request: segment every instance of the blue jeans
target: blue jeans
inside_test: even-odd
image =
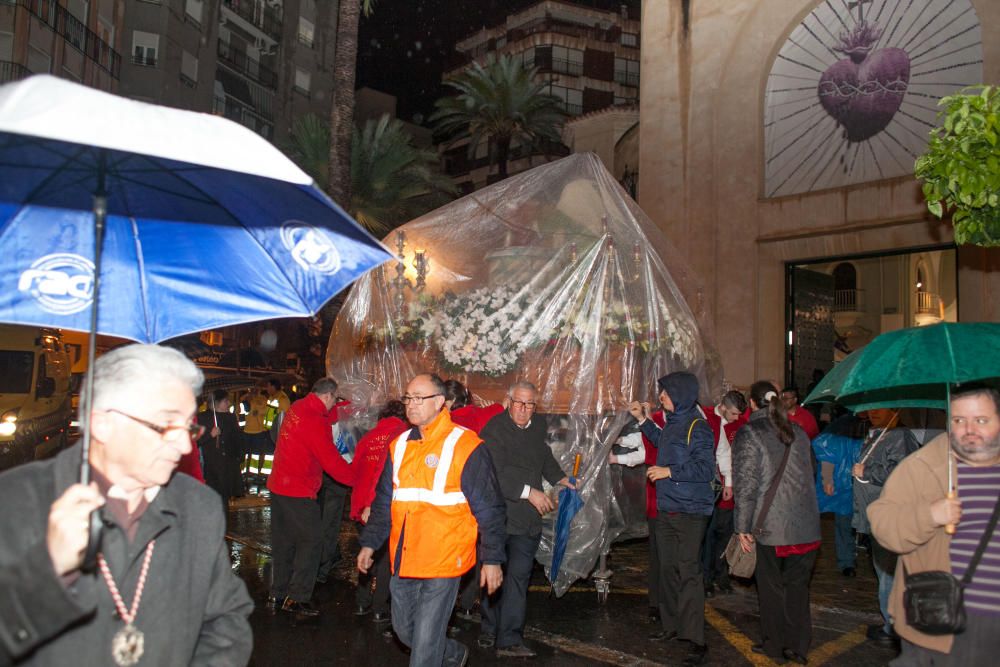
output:
[[[893,584],[897,557],[895,553],[887,550],[878,543],[873,535],[871,538],[873,566],[878,580],[878,593],[880,610],[884,620],[884,630],[889,635],[892,631],[892,623],[889,611],[889,599]]]
[[[855,538],[852,527],[852,515],[844,515],[834,514],[835,540],[835,544],[837,563],[837,568],[841,571],[847,568],[854,568],[856,564],[856,547]]]
[[[526,616],[526,599],[536,552],[541,538],[539,535],[506,535],[506,554],[507,560],[504,570],[503,586],[492,596],[483,596],[481,601],[482,619],[481,631],[484,635],[495,635],[497,648],[505,648],[524,644],[523,635]]]
[[[442,665],[460,665],[468,649],[460,643],[447,637],[447,626],[458,592],[460,577],[425,579],[403,578],[394,574],[389,582],[392,601],[392,625],[401,642],[411,649],[409,665],[413,667],[436,667]]]

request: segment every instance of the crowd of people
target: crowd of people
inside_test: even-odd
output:
[[[154,345],[132,345],[105,354],[94,367],[94,402],[81,408],[91,430],[90,485],[78,483],[79,444],[54,459],[11,470],[0,477],[1,529],[12,538],[0,544],[0,587],[10,604],[0,605],[0,664],[135,664],[143,654],[157,656],[157,664],[246,665],[252,646],[248,617],[254,605],[228,562],[223,499],[240,492],[245,442],[255,456],[271,451],[266,423],[281,413],[268,485],[271,507],[272,575],[265,609],[307,621],[321,615],[312,593],[339,558],[340,522],[349,496],[349,517],[359,524],[355,613],[388,624],[410,652],[410,665],[465,665],[470,648],[448,635],[451,616],[481,610],[479,646],[503,657],[530,658],[536,654],[524,639],[528,590],[545,516],[556,508],[548,488],[575,487],[548,445],[546,417],[538,412],[538,390],[529,381],[512,384],[502,405],[477,403],[463,383],[424,373],[411,379],[402,396],[383,405],[376,423],[351,450],[334,439],[334,426],[353,406],[339,398],[335,379],[320,378],[306,396],[291,403],[278,384],[247,397],[254,420],[241,433],[226,392],[212,393],[204,414],[195,410],[202,383],[201,372],[178,352]],[[778,662],[807,663],[813,637],[808,591],[821,540],[820,512],[832,511],[839,574],[855,577],[857,540],[866,540],[878,581],[878,602],[884,621],[868,629],[871,640],[900,645],[896,665],[987,665],[1000,646],[994,623],[1000,618],[1000,537],[995,530],[1000,499],[1000,392],[984,385],[953,387],[947,430],[923,445],[893,411],[875,410],[834,420],[822,431],[794,388],[758,380],[745,394],[729,390],[716,405],[700,406],[697,377],[674,371],[657,381],[658,407],[638,400],[626,406],[638,425],[607,458],[610,465],[646,465],[650,616],[658,625],[649,640],[684,642],[686,666],[706,662],[705,598],[734,591],[724,555],[753,554],[761,633],[751,649]],[[962,577],[957,622],[943,628],[928,622],[914,574]],[[173,472],[200,444],[207,487]],[[101,533],[95,564],[90,562],[95,522]]]

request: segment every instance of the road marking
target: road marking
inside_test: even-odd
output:
[[[769,657],[752,652],[751,647],[753,643],[751,639],[711,606],[705,605],[705,620],[722,635],[724,639],[738,651],[750,664],[761,667],[771,667],[777,664]]]
[[[868,627],[861,625],[854,630],[825,643],[818,648],[810,652],[809,656],[810,662],[814,662],[821,665],[865,642],[867,638],[865,633]]]
[[[617,588],[612,586],[609,594],[616,594],[639,595],[646,596],[649,592],[644,588]],[[572,586],[565,593],[596,593],[596,587]],[[528,590],[537,593],[551,593],[551,586],[543,585],[531,585]]]
[[[609,648],[582,642],[560,635],[543,631],[530,626],[525,628],[524,636],[529,639],[540,642],[564,652],[569,653],[591,660],[624,667],[659,667],[663,664]]]

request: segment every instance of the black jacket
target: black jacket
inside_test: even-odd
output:
[[[565,476],[546,441],[547,425],[544,415],[534,415],[526,429],[521,429],[513,422],[508,410],[490,419],[480,434],[489,449],[497,473],[497,477],[506,503],[507,517],[506,531],[508,535],[539,535],[542,529],[542,517],[529,501],[521,498],[525,485],[541,491],[543,478],[554,486]]]
[[[125,601],[132,601],[146,546],[152,538],[156,543],[135,624],[145,637],[144,664],[169,665],[247,665],[253,645],[252,632],[247,619],[254,607],[243,582],[234,574],[225,539],[225,521],[217,494],[185,474],[178,473],[160,490],[139,521],[138,531],[131,545],[110,514],[101,509],[105,524],[102,550]],[[23,465],[0,476],[0,607],[0,664],[65,665],[111,665],[111,638],[124,626],[100,574],[82,575],[66,587],[55,574],[45,543],[49,506],[77,479],[81,449],[76,445],[54,459]]]

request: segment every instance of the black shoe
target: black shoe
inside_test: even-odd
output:
[[[391,615],[389,611],[380,611],[374,613],[372,621],[377,624],[391,622]]]
[[[856,577],[856,570],[854,566],[848,567],[842,569],[842,576],[850,578]]]
[[[537,657],[537,653],[531,649],[523,645],[514,645],[512,646],[498,648],[496,652],[497,657],[531,658]]]
[[[464,620],[471,621],[475,620],[474,613],[474,609],[457,608],[455,611],[455,616],[459,618]]]
[[[808,659],[804,656],[791,649],[783,649],[782,654],[785,659],[799,664],[804,665],[808,664]]]
[[[317,585],[323,585],[327,583],[328,581],[328,576],[326,575],[317,575],[317,576],[315,581]]]
[[[654,632],[649,635],[649,640],[658,642],[663,641],[671,641],[677,637],[677,631],[672,631],[659,630]]]
[[[715,588],[713,584],[707,584],[704,588],[704,597],[707,599],[713,598],[715,595]]]
[[[269,596],[266,601],[264,606],[266,611],[271,614],[274,615],[284,602],[284,598],[279,598],[275,596]]]
[[[648,619],[650,623],[659,623],[660,619],[660,614],[658,608],[654,607],[649,607],[648,615]]]
[[[354,611],[354,616],[364,616],[372,612],[372,607],[369,605],[356,605]]]
[[[495,646],[495,636],[491,634],[484,633],[479,636],[477,640],[477,645],[482,648],[486,649],[491,648]]]
[[[298,602],[289,598],[285,598],[284,602],[281,607],[282,611],[288,612],[293,614],[297,617],[308,618],[314,618],[320,616],[320,611],[308,602]]]
[[[866,631],[866,636],[868,639],[887,646],[894,644],[898,640],[894,633],[886,633],[882,624],[869,625]]]
[[[694,666],[703,664],[707,657],[708,648],[706,644],[700,644],[692,643],[688,653],[681,665],[688,666]]]

